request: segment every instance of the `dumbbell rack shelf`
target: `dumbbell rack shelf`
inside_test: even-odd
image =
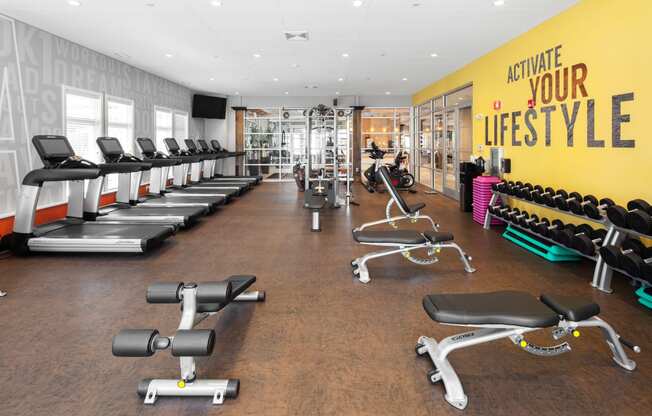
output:
[[[531,235],[532,231],[518,224],[511,221],[488,212],[487,214],[513,227],[526,232]],[[594,261],[594,262],[598,260],[598,255],[590,256],[583,253],[571,247],[563,246],[561,247],[572,252],[580,256],[588,259]],[[559,245],[559,243],[554,240],[544,236],[537,234],[536,237],[537,238],[555,245]]]
[[[629,229],[616,226],[607,219],[596,219],[586,216],[576,214],[571,211],[567,211],[552,207],[512,195],[492,190],[493,194],[489,203],[489,207],[495,205],[499,198],[512,199],[565,215],[602,225],[607,229],[607,235],[602,246],[607,246],[614,245],[619,246],[625,236],[652,239],[652,236],[640,233],[634,230]],[[599,253],[594,257],[588,256],[573,249],[565,246],[564,247],[596,262],[593,278],[591,285],[595,288],[606,293],[612,293],[611,282],[614,271],[618,272],[632,280],[632,283],[636,282],[643,286],[650,286],[650,282],[645,280],[631,275],[623,270],[609,266],[602,258]],[[484,229],[490,229],[491,225],[491,218],[496,218],[504,222],[519,228],[524,229],[519,225],[511,222],[503,218],[492,214],[487,209],[484,224]],[[558,245],[558,243],[539,235],[538,237]]]

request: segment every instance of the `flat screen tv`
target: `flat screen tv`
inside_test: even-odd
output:
[[[226,98],[207,96],[195,94],[193,98],[192,118],[225,119],[226,107],[227,102]]]

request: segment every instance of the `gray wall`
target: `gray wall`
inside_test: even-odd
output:
[[[163,106],[191,113],[191,102],[193,91],[187,88],[31,26],[4,16],[0,15],[0,107],[0,217],[12,216],[15,206],[15,195],[21,179],[28,171],[42,166],[31,146],[31,136],[39,134],[63,134],[62,85],[85,89],[134,100],[135,104],[135,137],[144,136],[155,137],[154,105]],[[41,199],[40,206],[51,205],[65,201],[64,188],[60,185],[47,186]],[[189,136],[204,136],[204,121],[189,119]]]

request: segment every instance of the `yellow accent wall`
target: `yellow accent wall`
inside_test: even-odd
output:
[[[649,44],[652,37],[652,2],[648,0],[584,0],[526,33],[418,92],[412,97],[414,105],[469,83],[473,83],[473,128],[474,154],[489,159],[490,147],[485,144],[485,116],[489,116],[489,137],[493,140],[493,116],[501,113],[521,111],[517,136],[521,142],[527,131],[523,115],[528,109],[528,101],[532,96],[529,79],[508,83],[508,67],[524,59],[559,45],[561,68],[584,62],[588,71],[584,85],[589,96],[557,101],[554,97],[550,105],[557,106],[550,119],[550,147],[544,144],[545,116],[539,111],[544,105],[538,97],[534,105],[539,117],[532,123],[539,135],[536,145],[513,146],[511,142],[511,123],[507,123],[504,147],[505,157],[512,160],[512,173],[505,178],[595,195],[599,198],[610,197],[622,205],[634,198],[644,198],[652,203],[652,51]],[[612,148],[612,96],[634,92],[633,101],[621,102],[621,114],[629,114],[630,121],[621,123],[620,138],[635,140],[635,148]],[[595,106],[595,139],[604,140],[604,148],[590,148],[587,144],[587,102],[593,98]],[[560,105],[566,103],[570,117],[574,101],[580,101],[574,129],[573,147],[567,146],[567,129]],[[492,106],[493,100],[501,100],[502,110],[495,111]],[[543,215],[555,217],[553,213],[543,211]]]

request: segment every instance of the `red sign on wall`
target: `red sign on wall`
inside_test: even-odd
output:
[[[493,101],[493,109],[496,110],[500,110],[502,105],[501,101],[500,100],[497,100]]]

